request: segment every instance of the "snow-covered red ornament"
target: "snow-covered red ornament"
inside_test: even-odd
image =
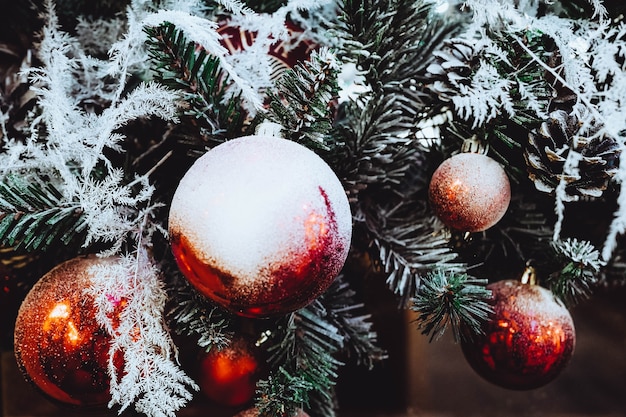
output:
[[[483,333],[462,340],[462,349],[468,362],[477,373],[488,381],[504,388],[522,390],[538,388],[554,380],[564,369],[572,357],[575,346],[575,329],[571,315],[564,305],[548,290],[531,282],[526,283],[515,280],[503,280],[491,284],[486,287],[492,291],[493,314],[483,326]]]
[[[212,149],[196,161],[182,179],[174,195],[169,214],[169,229],[172,251],[180,269],[192,285],[209,298],[237,314],[250,317],[263,317],[291,312],[310,303],[328,288],[342,268],[349,250],[352,227],[350,208],[344,189],[332,169],[314,152],[294,142],[276,137],[255,135],[231,140]]]
[[[478,153],[464,152],[453,156],[442,163],[434,172],[429,187],[429,199],[432,209],[442,222],[450,228],[465,232],[476,232],[483,231],[493,226],[503,217],[507,210],[510,202],[511,194],[509,179],[500,164],[488,156]]]
[[[105,406],[110,399],[108,369],[110,337],[106,331],[97,321],[94,300],[86,291],[90,286],[95,267],[111,261],[105,258],[89,257],[78,257],[58,265],[42,277],[32,288],[21,305],[15,325],[14,340],[16,360],[26,379],[30,381],[43,393],[48,397],[63,404],[88,407]],[[117,369],[123,369],[123,359],[121,355],[114,358]]]

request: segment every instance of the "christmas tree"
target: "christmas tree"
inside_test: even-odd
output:
[[[626,164],[621,162],[626,130],[626,27],[619,1],[391,0],[161,0],[47,0],[6,5],[0,37],[0,139],[0,247],[3,263],[2,348],[13,351],[23,376],[56,402],[150,416],[176,416],[200,392],[245,417],[340,416],[335,386],[347,363],[371,370],[391,355],[378,343],[375,312],[367,304],[368,287],[383,288],[397,310],[415,313],[415,330],[434,343],[447,331],[459,343],[475,372],[492,383],[510,389],[533,389],[555,380],[573,355],[576,331],[569,310],[603,290],[625,286]]]

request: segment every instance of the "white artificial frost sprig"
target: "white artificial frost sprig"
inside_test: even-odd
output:
[[[626,53],[626,25],[609,21],[601,0],[587,0],[594,9],[594,15],[589,19],[573,20],[560,17],[552,12],[537,18],[537,2],[521,2],[516,5],[505,0],[465,0],[464,5],[473,11],[473,22],[468,33],[481,33],[485,36],[491,31],[504,31],[512,35],[516,42],[528,55],[560,84],[573,92],[577,99],[571,113],[579,119],[581,130],[586,130],[593,126],[599,127],[593,137],[609,136],[619,140],[622,149],[619,171],[614,179],[621,186],[617,209],[605,240],[602,255],[605,261],[609,259],[616,247],[617,237],[626,232],[626,140],[626,120],[623,109],[626,104],[626,64],[624,60]],[[560,62],[558,67],[551,67],[528,47],[515,33],[527,30],[539,31],[553,40],[559,52]],[[460,113],[469,119],[468,111],[475,111],[478,118],[484,118],[485,110],[490,108],[494,95],[470,94],[483,104],[462,105]],[[565,205],[564,180],[561,180],[556,192],[555,211],[557,215],[554,238],[558,239],[565,216]],[[577,171],[580,155],[571,147],[564,169],[564,177]],[[539,117],[544,117],[546,112],[539,112],[532,98],[529,102]],[[529,91],[518,81],[518,88],[522,95]],[[491,80],[492,85],[497,85],[496,80]]]
[[[508,92],[512,86],[512,82],[501,77],[493,66],[485,61],[481,59],[478,69],[473,75],[469,86],[459,84],[459,95],[452,98],[457,113],[463,118],[467,120],[473,118],[474,122],[472,128],[480,126],[496,117],[503,108],[510,115],[514,115],[513,102]]]
[[[187,404],[192,398],[191,390],[198,390],[198,385],[176,364],[177,351],[164,322],[164,309],[167,297],[159,276],[160,272],[148,255],[145,249],[140,247],[135,254],[122,257],[113,262],[101,264],[94,266],[92,285],[89,290],[95,300],[97,321],[104,326],[111,338],[108,367],[111,397],[109,407],[120,405],[119,414],[133,404],[135,410],[150,417],[174,417],[176,412]],[[118,368],[119,357],[124,359],[124,368]]]
[[[85,246],[95,241],[112,242],[115,249],[139,223],[138,213],[148,202],[153,191],[147,177],[139,175],[133,184],[128,184],[121,172],[115,169],[105,155],[105,149],[119,150],[123,138],[118,129],[134,119],[153,116],[168,120],[176,120],[178,95],[173,91],[154,83],[141,84],[123,98],[112,103],[98,114],[86,109],[80,102],[94,92],[92,80],[104,74],[108,63],[87,58],[77,41],[59,28],[52,1],[48,0],[48,20],[43,29],[38,51],[42,66],[29,71],[40,114],[33,119],[30,128],[32,135],[25,143],[7,140],[7,151],[0,153],[0,177],[9,174],[31,175],[35,172],[49,176],[63,196],[60,202],[77,208],[87,221]],[[93,175],[96,167],[104,167],[104,175],[98,180]],[[123,77],[109,82],[113,84],[123,82]],[[38,137],[41,131],[45,132],[45,138]]]

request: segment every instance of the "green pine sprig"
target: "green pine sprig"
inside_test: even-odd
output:
[[[487,320],[492,309],[488,301],[492,292],[485,287],[487,280],[478,279],[462,273],[439,270],[430,273],[422,280],[422,284],[413,301],[412,309],[418,313],[417,321],[418,328],[422,330],[422,334],[430,335],[430,341],[440,338],[445,332],[448,327],[452,328],[454,340],[457,341],[470,335],[480,333],[483,322]],[[462,331],[462,329],[470,329],[470,332]]]
[[[421,110],[427,97],[415,84],[416,76],[423,72],[433,58],[432,51],[459,26],[452,22],[435,19],[432,11],[432,4],[426,1],[404,0],[345,0],[340,3],[340,23],[336,31],[345,42],[343,53],[346,59],[354,62],[364,70],[367,82],[377,93],[400,96],[402,106],[408,113]]]
[[[269,108],[265,115],[266,119],[282,126],[286,138],[318,148],[328,150],[331,144],[329,135],[333,122],[333,108],[332,101],[336,98],[338,91],[337,76],[339,67],[334,56],[326,48],[311,54],[310,60],[299,63],[289,70],[285,71],[276,83],[276,88],[268,92]]]
[[[11,247],[16,251],[43,252],[52,247],[73,245],[80,246],[84,241],[87,230],[87,222],[79,205],[65,202],[61,193],[50,180],[42,176],[30,176],[26,179],[15,174],[4,178],[0,185],[0,245]]]
[[[181,92],[187,105],[183,110],[183,115],[187,117],[190,124],[198,126],[201,131],[208,139],[220,142],[226,138],[235,136],[243,130],[245,114],[239,103],[239,97],[232,97],[226,100],[225,95],[228,78],[220,66],[219,58],[209,53],[195,43],[188,40],[184,33],[172,24],[167,23],[156,27],[146,27],[145,31],[148,36],[147,46],[156,80],[171,88]]]
[[[223,310],[213,304],[196,290],[177,272],[172,272],[168,275],[172,278],[167,287],[171,307],[166,314],[171,327],[176,334],[189,336],[197,338],[197,345],[207,351],[214,346],[221,348],[226,346],[232,338],[232,332],[230,328],[231,316]]]
[[[257,384],[257,407],[261,416],[293,416],[298,409],[306,408],[311,410],[312,416],[327,417],[334,417],[333,404],[334,400],[332,389],[336,381],[338,368],[342,363],[333,356],[344,346],[344,339],[337,328],[325,319],[326,311],[320,301],[316,300],[312,304],[282,318],[277,322],[267,343],[269,356],[268,362],[269,368],[273,370],[267,379]],[[319,414],[324,410],[333,414]],[[281,388],[282,383],[290,385]]]
[[[377,345],[377,334],[373,329],[370,314],[366,314],[364,304],[356,301],[356,293],[345,279],[344,275],[340,274],[334,281],[326,292],[319,298],[326,310],[326,320],[338,329],[338,333],[344,337],[343,350],[347,356],[355,359],[357,364],[365,366],[370,370],[378,362],[387,358],[386,352]]]
[[[362,207],[363,212],[356,218],[362,219],[364,223],[357,223],[358,227],[364,225],[367,229],[366,233],[374,244],[372,248],[374,258],[380,262],[382,270],[387,274],[386,284],[400,299],[400,306],[407,307],[420,286],[431,271],[441,269],[457,271],[464,270],[466,266],[460,260],[449,244],[449,236],[445,230],[426,210],[423,206],[409,200],[405,200],[393,206],[389,204],[377,204],[370,202],[367,207]]]
[[[594,288],[598,283],[600,269],[607,264],[601,259],[599,251],[588,241],[583,241],[573,238],[566,239],[552,242],[552,247],[555,253],[556,258],[561,262],[562,268],[550,275],[548,280],[551,291],[567,305],[570,306],[574,305],[582,300],[589,298]]]

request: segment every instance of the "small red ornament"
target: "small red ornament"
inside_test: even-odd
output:
[[[109,400],[108,354],[110,337],[98,323],[95,316],[96,308],[93,303],[93,298],[85,291],[91,284],[91,268],[109,260],[93,257],[78,257],[58,265],[42,277],[29,292],[20,307],[15,325],[14,340],[16,360],[26,379],[30,381],[42,392],[53,400],[66,404],[80,406],[105,406]],[[120,369],[124,364],[120,358]]]
[[[495,225],[505,214],[509,206],[511,195],[510,184],[506,173],[497,162],[485,155],[477,153],[460,153],[444,161],[435,171],[431,179],[429,190],[429,199],[432,208],[441,221],[449,227],[460,231],[469,232],[483,231]]]
[[[505,388],[520,390],[533,389],[545,385],[557,377],[566,366],[573,354],[575,343],[575,329],[571,315],[564,305],[548,290],[540,286],[513,280],[505,280],[490,284],[486,287],[491,290],[494,313],[483,327],[484,334],[475,335],[462,341],[462,349],[468,362],[477,373],[488,381]]]
[[[269,136],[249,136],[228,141],[212,149],[196,161],[181,181],[174,195],[169,214],[169,229],[172,251],[183,274],[201,293],[237,314],[250,317],[262,317],[290,312],[307,305],[327,289],[340,271],[347,257],[350,244],[352,225],[349,203],[342,185],[330,167],[312,151],[292,141]]]
[[[208,352],[204,352],[200,354],[199,366],[200,374],[198,378],[198,384],[202,393],[208,398],[219,404],[229,406],[238,406],[248,403],[253,399],[256,389],[256,384],[260,376],[260,365],[259,356],[251,343],[242,338],[236,338],[228,346],[222,349],[213,348]]]

